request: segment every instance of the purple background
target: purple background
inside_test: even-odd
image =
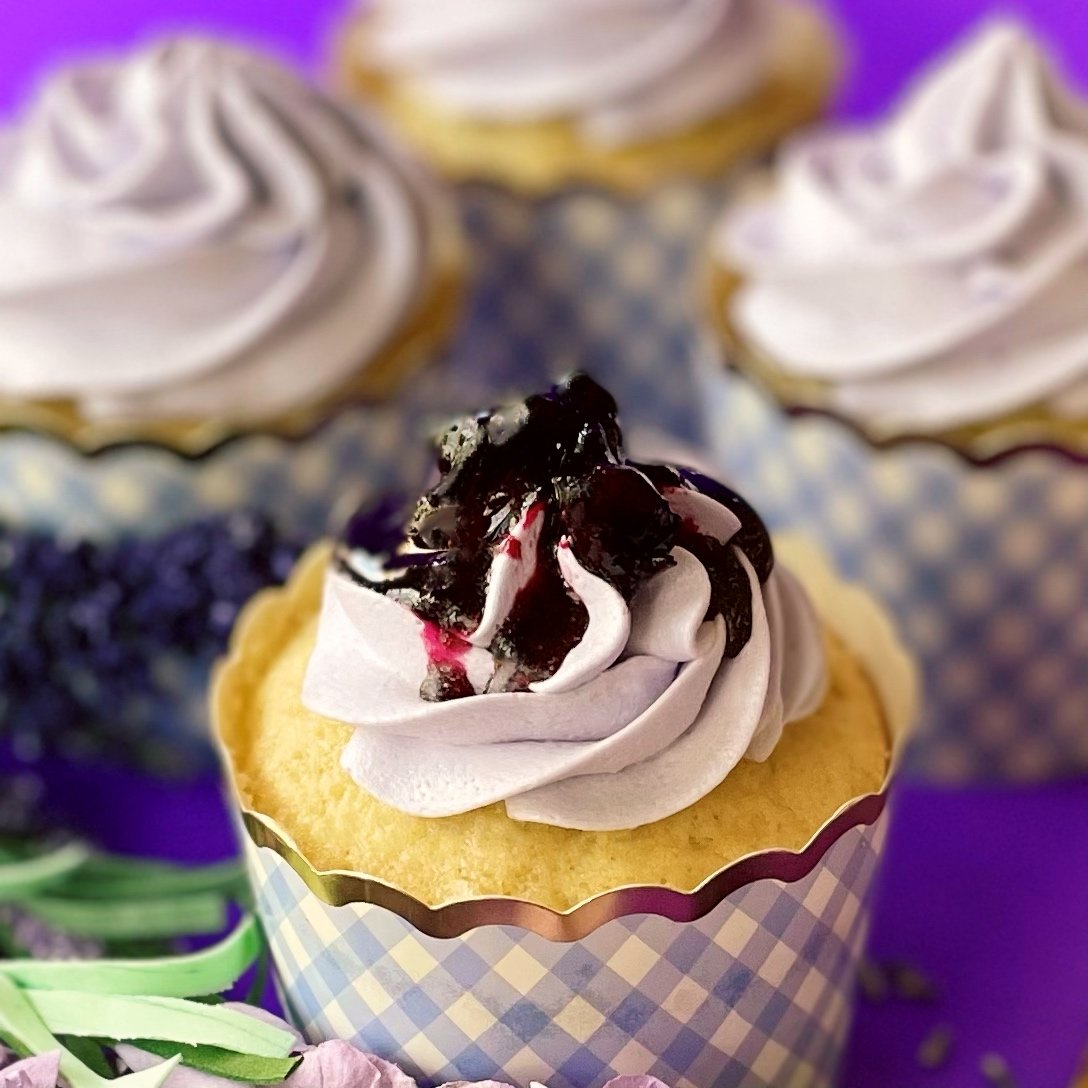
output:
[[[348,0],[29,0],[3,0],[0,40],[0,110],[7,110],[27,92],[37,74],[50,64],[82,50],[116,46],[157,30],[197,27],[260,40],[318,72],[338,18],[350,6]],[[841,105],[843,113],[863,117],[886,105],[906,76],[936,50],[945,47],[986,11],[1016,12],[1048,37],[1083,82],[1088,82],[1088,36],[1085,0],[1026,0],[1013,4],[995,5],[975,0],[828,0],[827,6],[837,14],[853,47],[854,63]]]
[[[895,1002],[861,1007],[843,1088],[930,1085],[934,1088],[980,1086],[979,1057],[990,1049],[1005,1055],[1020,1086],[1065,1088],[1088,1037],[1088,781],[1024,791],[974,791],[951,793],[915,785],[901,789],[880,888],[873,953],[914,962],[939,983],[942,995],[934,1006],[910,1006]],[[116,45],[160,29],[197,26],[261,40],[317,72],[342,4],[334,0],[37,0],[31,3],[5,0],[0,38],[0,111],[8,111],[27,93],[37,74],[50,64],[80,50]],[[118,773],[95,776],[70,768],[53,768],[51,798],[72,823],[100,836],[115,849],[162,854],[181,860],[211,860],[231,853],[233,845],[218,786],[171,786]],[[884,107],[910,71],[935,50],[948,44],[990,6],[975,0],[832,0],[854,46],[854,65],[840,108],[845,116],[864,117]],[[1088,81],[1088,18],[1084,0],[1027,0],[1006,10],[1016,10],[1051,39],[1083,84]],[[949,1023],[958,1039],[948,1066],[927,1074],[915,1064],[915,1049],[937,1023]],[[118,805],[103,807],[102,797],[117,797]]]

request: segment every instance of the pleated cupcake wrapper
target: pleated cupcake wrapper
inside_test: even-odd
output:
[[[423,429],[426,411],[417,398],[407,403],[346,408],[306,437],[295,439],[265,434],[241,435],[202,455],[187,457],[159,446],[137,443],[112,447],[89,455],[52,436],[30,430],[0,433],[0,473],[6,484],[0,496],[0,521],[11,526],[53,529],[68,538],[110,539],[124,532],[153,535],[193,520],[245,508],[270,513],[281,527],[305,538],[319,536],[350,513],[359,500],[395,486],[419,489],[430,455]]]
[[[467,233],[473,243],[478,272],[473,302],[455,348],[453,364],[467,401],[485,404],[504,394],[534,390],[577,367],[588,371],[618,398],[624,425],[651,425],[690,440],[697,432],[690,370],[692,327],[691,283],[694,257],[733,182],[725,178],[715,181],[671,181],[641,195],[622,195],[591,187],[569,188],[538,200],[478,181],[458,187]]]
[[[402,1064],[425,1084],[460,1079],[498,1078],[525,1085],[536,1079],[556,1088],[595,1088],[614,1075],[651,1073],[677,1088],[738,1084],[760,1088],[802,1083],[817,1088],[833,1085],[849,1021],[852,990],[867,919],[866,897],[884,837],[886,788],[842,806],[800,852],[774,851],[748,856],[722,870],[692,893],[657,887],[616,888],[561,913],[516,898],[471,899],[430,907],[379,880],[356,873],[315,871],[270,815],[242,810],[240,822],[259,912],[274,955],[286,1008],[311,1041],[340,1037]],[[781,557],[802,577],[825,617],[867,667],[882,700],[897,753],[914,720],[916,675],[887,618],[869,596],[839,581],[809,548],[787,539],[775,543]],[[255,666],[243,656],[240,637],[217,682],[218,723],[228,765],[231,715],[241,706],[234,689]],[[263,594],[240,624],[266,632],[286,621],[295,587]]]
[[[942,779],[1038,779],[1088,771],[1088,494],[1088,466],[1055,448],[1022,449],[980,465],[941,443],[921,439],[878,448],[845,423],[820,413],[789,417],[757,385],[723,367],[717,349],[707,346],[699,357],[699,385],[708,441],[722,472],[746,493],[772,527],[798,526],[814,536],[847,576],[858,579],[886,601],[924,669],[927,698],[919,730],[905,763],[908,773]]]

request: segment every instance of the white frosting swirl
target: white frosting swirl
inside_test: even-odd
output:
[[[589,612],[587,629],[553,675],[523,691],[486,692],[499,667],[486,647],[535,570],[542,514],[532,506],[510,534],[517,546],[500,545],[493,553],[482,621],[455,650],[476,694],[444,702],[426,702],[419,693],[435,646],[436,630],[404,606],[334,570],[328,576],[316,643],[305,679],[302,700],[312,711],[356,726],[341,761],[358,784],[386,804],[416,815],[436,818],[503,801],[511,818],[587,830],[630,828],[662,819],[692,804],[720,784],[742,757],[763,761],[773,750],[785,723],[810,713],[823,699],[826,677],[821,628],[804,591],[788,572],[777,567],[762,587],[744,551],[733,545],[751,586],[752,634],[735,658],[726,658],[724,617],[706,618],[712,591],[707,571],[693,554],[678,546],[671,551],[674,565],[650,578],[628,604],[613,587],[584,568],[565,537],[555,552],[564,582]],[[662,491],[673,511],[707,535],[726,544],[741,527],[733,512],[702,493],[673,486]]]
[[[774,0],[475,0],[470,4],[438,0],[383,0],[374,18],[367,62],[416,82],[422,91],[449,108],[479,120],[499,122],[574,119],[585,138],[605,145],[620,145],[688,128],[737,104],[756,89],[768,70]]]
[[[241,50],[197,38],[155,44],[122,61],[94,63],[61,71],[46,84],[21,122],[0,137],[0,396],[72,399],[87,417],[176,418],[268,416],[309,403],[348,380],[392,335],[414,301],[419,279],[427,271],[437,206],[430,186],[368,120],[338,107],[277,63]]]
[[[938,429],[985,420],[1041,402],[1057,412],[1088,416],[1088,136],[1088,105],[1069,94],[1054,67],[1025,31],[1013,23],[995,21],[982,29],[918,85],[887,124],[873,131],[816,133],[784,151],[772,192],[727,214],[718,237],[720,257],[746,277],[731,313],[740,333],[789,372],[830,382],[833,407],[886,429]]]

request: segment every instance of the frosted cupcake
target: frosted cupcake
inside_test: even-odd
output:
[[[262,911],[294,1018],[311,1038],[344,1036],[433,1080],[490,1076],[581,1085],[629,1072],[710,1084],[731,1073],[768,1086],[796,1068],[829,1085],[841,1047],[864,910],[859,907],[875,861],[890,756],[911,718],[912,672],[885,619],[869,598],[841,584],[801,546],[793,574],[780,563],[760,519],[738,494],[694,471],[627,459],[610,395],[579,376],[547,394],[454,424],[438,441],[439,480],[408,513],[386,506],[356,516],[335,548],[314,551],[284,590],[260,597],[243,616],[212,702],[241,810]]]
[[[356,16],[340,42],[337,64],[344,84],[382,112],[443,174],[459,182],[467,222],[482,260],[482,282],[465,345],[465,361],[481,397],[493,397],[496,386],[550,378],[552,361],[578,359],[609,380],[631,422],[667,423],[683,437],[691,437],[690,388],[659,360],[687,358],[685,276],[692,250],[701,242],[734,168],[762,154],[784,133],[820,115],[836,80],[841,61],[834,33],[814,5],[783,0],[605,0],[444,3],[433,0],[381,0]],[[507,358],[491,347],[496,328],[516,347]],[[518,358],[518,372],[508,373],[508,358]]]
[[[0,222],[6,242],[0,263],[0,518],[6,551],[0,558],[0,587],[22,599],[46,576],[21,559],[28,530],[60,538],[57,564],[82,539],[106,550],[148,541],[244,508],[301,540],[325,529],[343,472],[381,487],[412,479],[411,445],[398,442],[419,411],[423,372],[453,319],[460,273],[456,229],[435,183],[387,138],[372,118],[341,107],[270,59],[212,41],[180,39],[154,44],[123,58],[86,63],[56,72],[0,139]],[[115,627],[134,643],[166,638],[179,619],[168,609],[138,617],[112,606],[90,623],[95,642],[112,641]],[[5,683],[6,709],[43,689],[71,687],[48,668],[39,675],[20,664],[17,684]],[[199,542],[189,544],[180,589],[194,601],[210,595]],[[95,717],[93,698],[35,712],[44,717]],[[76,572],[90,592],[104,576],[97,562]],[[252,590],[253,565],[234,578],[243,597]],[[98,588],[113,600],[133,587]]]
[[[342,47],[341,64],[349,82],[377,100],[400,128],[451,178],[488,179],[522,190],[544,194],[573,181],[636,189],[652,185],[671,174],[713,174],[822,111],[838,68],[837,48],[829,27],[812,7],[776,0],[682,0],[669,4],[646,2],[507,3],[445,4],[431,0],[378,2],[358,18]]]
[[[928,661],[936,707],[925,768],[946,773],[1038,774],[1087,767],[1088,647],[1076,602],[1088,588],[1088,473],[1088,314],[1081,303],[1088,283],[1088,104],[1069,90],[1056,65],[1022,27],[995,21],[921,76],[886,123],[866,131],[817,131],[784,150],[771,177],[728,210],[716,234],[710,262],[711,314],[729,361],[797,419],[792,424],[708,359],[706,380],[709,435],[733,472],[765,491],[772,520],[809,519],[814,505],[827,511],[820,527],[840,562],[889,596]]]

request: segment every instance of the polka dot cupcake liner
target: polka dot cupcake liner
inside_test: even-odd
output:
[[[817,538],[846,575],[867,585],[887,602],[924,667],[926,699],[919,732],[905,765],[908,773],[945,780],[1032,780],[1088,772],[1088,468],[1068,454],[1044,449],[1016,451],[993,463],[978,466],[938,442],[913,441],[877,450],[843,423],[822,415],[787,416],[748,380],[726,371],[710,347],[699,358],[699,385],[706,439],[726,476],[744,489],[773,528],[796,525]]]

